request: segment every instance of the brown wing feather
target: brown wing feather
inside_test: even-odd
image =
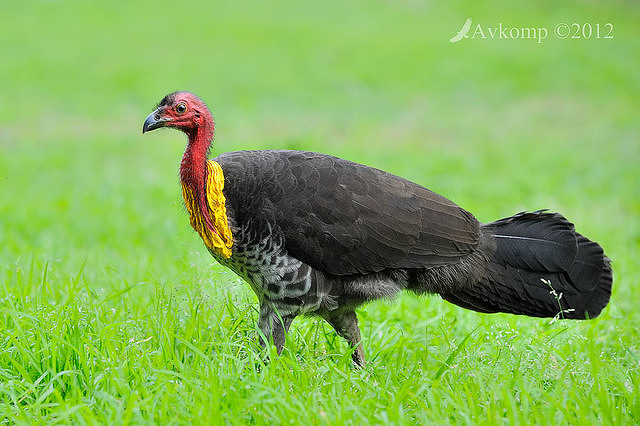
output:
[[[263,151],[240,151],[223,154],[215,159],[223,168],[225,175],[225,194],[233,210],[237,224],[271,223],[274,232],[282,232],[289,254],[324,272],[337,275],[374,273],[388,268],[423,268],[456,262],[477,247],[479,235],[479,224],[472,215],[445,198],[417,184],[374,168],[322,154],[298,151],[267,150]]]

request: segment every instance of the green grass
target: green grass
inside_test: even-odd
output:
[[[466,2],[458,6],[414,1],[245,2],[241,4],[117,2],[101,5],[71,0],[14,2],[0,14],[0,273],[0,423],[71,424],[220,423],[243,424],[631,424],[640,422],[640,318],[637,314],[640,281],[640,125],[636,114],[640,107],[638,4],[632,2],[514,5]],[[209,103],[218,122],[214,152],[252,148],[293,148],[326,152],[385,169],[418,182],[456,201],[485,222],[521,211],[548,208],[564,213],[584,234],[600,242],[615,263],[612,302],[599,318],[583,323],[472,313],[433,298],[401,297],[393,303],[375,302],[359,310],[369,367],[363,371],[352,369],[348,348],[325,324],[313,319],[296,319],[284,355],[266,363],[256,344],[256,299],[247,285],[211,261],[182,208],[177,169],[185,137],[170,131],[141,136],[142,121],[164,94],[177,89],[193,90]],[[468,16],[483,25],[542,26],[552,29],[558,22],[614,23],[614,40],[466,40],[448,43]]]

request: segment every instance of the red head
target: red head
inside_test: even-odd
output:
[[[212,142],[214,131],[214,123],[213,118],[205,103],[192,93],[186,92],[174,92],[164,97],[153,112],[146,119],[143,126],[143,133],[163,127],[172,127],[182,131],[188,135],[189,141],[181,162],[180,171],[182,184],[194,194],[198,208],[202,215],[206,226],[212,234],[219,234],[212,221],[205,189],[207,174],[207,154]]]
[[[195,95],[189,92],[179,91],[170,94],[164,97],[153,112],[146,119],[143,126],[143,133],[162,127],[172,127],[180,130],[184,132],[192,138],[196,136],[199,131],[206,130],[210,127],[210,135],[201,135],[210,138],[213,136],[213,118],[206,104],[199,98]]]

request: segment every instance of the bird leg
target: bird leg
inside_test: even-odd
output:
[[[357,366],[361,368],[365,368],[366,364],[357,317],[355,311],[339,312],[335,312],[331,315],[325,318],[332,326],[340,336],[347,340],[350,346],[353,350],[352,359]]]
[[[260,344],[264,349],[268,343],[263,339],[265,338],[270,342],[272,341],[276,347],[278,355],[281,354],[285,344],[286,339],[286,335],[295,316],[296,315],[290,315],[280,316],[274,308],[264,303],[260,308],[259,320],[258,325],[263,335],[260,336]]]

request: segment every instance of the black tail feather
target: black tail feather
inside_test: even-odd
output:
[[[494,236],[495,247],[480,247],[488,252],[487,272],[471,287],[442,295],[444,299],[463,307],[485,313],[504,312],[539,317],[559,317],[571,319],[586,319],[596,317],[608,303],[611,291],[612,277],[610,262],[599,245],[576,233],[572,224],[559,214],[539,212],[523,213],[482,226],[483,233]]]

